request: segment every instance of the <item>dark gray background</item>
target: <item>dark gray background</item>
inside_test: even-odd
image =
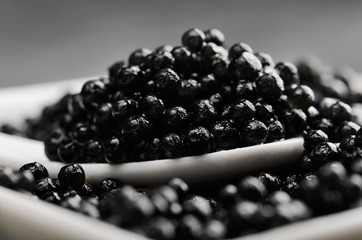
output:
[[[108,66],[116,60],[126,59],[132,50],[141,47],[154,48],[162,44],[178,45],[183,32],[192,27],[203,29],[215,27],[225,32],[227,46],[240,41],[248,43],[254,50],[266,52],[272,55],[275,61],[285,60],[292,61],[303,55],[313,54],[319,57],[322,61],[331,66],[348,65],[362,72],[362,1],[238,1],[234,0],[222,1],[154,1],[146,0],[126,1],[110,0],[106,1],[96,0],[0,0],[0,87],[52,81],[103,74]]]

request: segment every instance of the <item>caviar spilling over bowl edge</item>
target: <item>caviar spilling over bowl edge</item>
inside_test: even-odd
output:
[[[131,53],[127,62],[117,62],[110,67],[107,77],[86,82],[79,93],[66,95],[55,104],[45,108],[38,119],[27,120],[25,129],[21,130],[5,125],[1,127],[2,131],[44,141],[47,156],[51,160],[69,164],[61,169],[57,179],[50,179],[46,168],[38,163],[28,163],[15,172],[5,167],[0,169],[0,185],[34,195],[40,199],[145,235],[157,239],[219,239],[246,235],[290,223],[361,206],[362,202],[362,131],[357,117],[352,112],[352,106],[361,102],[362,97],[349,86],[350,72],[332,70],[315,59],[302,60],[295,65],[290,62],[273,62],[271,56],[262,52],[256,52],[248,45],[242,42],[226,47],[223,34],[215,29],[204,31],[193,28],[182,34],[181,46],[164,45],[153,50],[138,49]],[[297,136],[304,136],[305,155],[293,165],[283,170],[255,173],[225,182],[206,184],[202,186],[189,186],[180,179],[171,179],[165,184],[151,188],[136,188],[122,183],[116,179],[106,178],[96,186],[85,183],[85,173],[79,162],[119,163],[150,160],[195,155],[276,141]]]

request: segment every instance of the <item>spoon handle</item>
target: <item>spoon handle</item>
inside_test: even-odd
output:
[[[302,138],[294,138],[286,140],[254,146],[222,151],[196,156],[184,157],[176,159],[169,159],[157,160],[119,164],[107,164],[89,163],[81,164],[86,173],[86,181],[93,183],[98,183],[103,179],[109,177],[119,178],[122,182],[140,186],[161,184],[174,177],[178,177],[183,179],[189,183],[197,183],[207,181],[212,181],[234,177],[240,175],[291,163],[301,157],[304,151]],[[47,161],[43,151],[39,149],[42,143],[14,137],[10,138],[11,141],[2,140],[0,134],[0,144],[6,148],[0,148],[0,165],[10,167],[16,171],[24,164],[35,161],[42,163],[48,170],[51,177],[56,178],[59,171],[64,164],[57,162],[53,162]],[[17,144],[23,146],[21,149],[16,149]],[[29,141],[29,146],[27,147],[27,141]]]

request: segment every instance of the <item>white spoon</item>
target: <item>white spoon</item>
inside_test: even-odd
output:
[[[195,183],[207,181],[214,181],[227,178],[231,178],[239,175],[292,163],[302,155],[304,150],[302,138],[295,138],[282,141],[260,145],[216,152],[197,156],[185,157],[174,159],[168,159],[110,165],[105,163],[104,164],[90,163],[81,164],[86,173],[86,181],[92,183],[96,183],[107,177],[119,178],[122,182],[137,185],[152,185],[164,183],[172,177],[178,177],[183,179],[189,183]],[[0,133],[0,165],[10,167],[16,171],[23,165],[30,162],[40,162],[47,168],[51,177],[56,178],[59,171],[64,164],[57,162],[51,162],[46,159],[41,142],[8,135]]]

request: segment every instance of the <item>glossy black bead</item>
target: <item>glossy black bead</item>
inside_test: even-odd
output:
[[[258,101],[258,102],[255,103],[255,110],[256,108],[255,117],[256,119],[267,122],[268,121],[274,116],[274,110],[272,105]]]
[[[152,139],[148,142],[146,149],[145,155],[145,159],[143,160],[151,160],[158,159],[161,157],[161,153],[160,149],[161,145],[161,141],[159,137],[156,137]]]
[[[221,188],[217,194],[217,198],[224,206],[228,206],[232,204],[235,204],[238,197],[238,188],[233,184],[227,184]]]
[[[67,112],[70,114],[76,119],[84,117],[84,116],[81,115],[86,115],[87,113],[87,111],[85,101],[86,100],[79,92],[78,94],[74,94],[70,96],[68,101],[67,104]],[[104,95],[106,92],[106,90],[104,90]],[[103,95],[102,97],[99,98],[103,98]]]
[[[172,45],[166,44],[165,45],[161,45],[155,48],[153,52],[155,53],[166,52],[170,52],[172,51],[174,47]]]
[[[52,192],[57,191],[57,187],[54,181],[48,177],[47,178],[43,178],[36,182],[34,189],[34,193],[39,197],[42,198],[46,196],[45,194],[49,192]]]
[[[276,64],[275,69],[277,69],[279,75],[282,79],[286,88],[288,89],[289,88],[294,84],[299,85],[300,81],[297,68],[293,63],[289,62],[280,62]]]
[[[267,142],[271,142],[280,140],[284,139],[286,135],[286,131],[284,126],[283,125],[279,120],[271,119],[271,120],[267,122],[268,131]]]
[[[141,71],[139,67],[137,66],[133,66],[129,67],[125,67],[120,70],[117,75],[115,80],[118,85],[127,88],[131,88],[136,86],[140,84],[140,73]]]
[[[174,68],[179,72],[188,73],[192,67],[192,62],[193,60],[191,56],[191,52],[185,47],[183,47],[179,46],[181,47],[176,47],[172,49],[171,53],[175,61]]]
[[[225,41],[225,37],[223,33],[219,30],[214,28],[210,29],[209,29],[205,31],[204,30],[205,36],[205,41],[208,42],[212,42],[218,45],[223,45],[224,41]]]
[[[337,188],[341,186],[344,180],[347,176],[347,172],[344,166],[339,162],[331,162],[321,167],[318,172],[318,176],[321,183],[325,186],[327,186],[327,185],[331,188]]]
[[[270,67],[274,67],[275,64],[272,58],[269,54],[261,52],[258,52],[254,54],[260,61],[261,62],[263,67],[269,66]]]
[[[166,68],[173,68],[174,64],[175,64],[175,60],[171,52],[169,52],[163,51],[165,52],[160,52],[153,55],[153,67],[158,70],[160,70]]]
[[[229,70],[232,75],[239,79],[245,79],[243,80],[253,81],[258,77],[260,72],[262,68],[262,65],[258,58],[256,57],[252,54],[248,52],[244,52],[241,56],[232,60],[229,66]]]
[[[166,109],[163,114],[163,119],[165,127],[165,128],[170,130],[177,131],[185,129],[188,125],[190,120],[189,118],[190,118],[188,111],[184,108],[180,106],[177,106]]]
[[[228,73],[229,61],[226,57],[222,56],[223,55],[216,54],[210,58],[210,66],[212,70],[212,74],[213,72],[216,76],[220,76],[220,77],[224,76]]]
[[[183,202],[182,207],[184,215],[185,214],[191,214],[205,220],[212,216],[212,211],[213,211],[209,200],[201,196],[195,195],[197,196],[193,196],[189,199]]]
[[[137,49],[131,53],[128,59],[128,62],[130,66],[135,65],[143,65],[146,63],[147,59],[147,58],[152,52],[151,50],[144,48],[141,48]]]
[[[102,130],[106,130],[111,127],[113,123],[112,120],[113,120],[112,117],[113,107],[111,103],[105,103],[101,105],[96,109],[96,110],[93,117],[93,121],[98,127],[104,129]]]
[[[261,144],[265,142],[268,135],[268,131],[269,131],[268,127],[262,122],[258,120],[253,120],[246,123],[241,131],[241,139],[243,143],[247,146]]]
[[[259,208],[257,204],[253,202],[245,200],[241,200],[234,205],[229,208],[229,225],[228,223],[229,230],[228,234],[232,236],[237,236],[241,234],[243,232],[247,230],[252,226],[254,221],[256,218],[259,211]]]
[[[198,155],[210,152],[212,150],[213,144],[213,138],[212,134],[205,128],[200,126],[188,130],[185,135],[184,140],[184,146],[189,154],[192,155]]]
[[[306,178],[301,179],[300,184],[299,194],[299,198],[303,200],[305,202],[310,206],[314,207],[318,207],[319,198],[321,190],[321,184],[317,176],[316,175],[312,175],[312,177]]]
[[[177,192],[179,199],[182,199],[186,197],[186,196],[189,192],[189,188],[188,184],[181,179],[179,178],[171,178],[173,179],[169,180],[167,184],[171,187]]]
[[[298,180],[298,176],[295,174],[291,174],[286,176],[282,184],[282,190],[287,192],[288,193],[292,196],[296,195],[298,192],[300,188],[300,186]]]
[[[83,144],[82,150],[81,154],[82,162],[94,163],[95,162],[101,163],[106,162],[105,160],[104,151],[103,147],[100,141],[92,139]]]
[[[45,149],[45,153],[48,158],[53,161],[59,161],[57,152],[58,148],[63,141],[64,143],[65,138],[66,138],[62,130],[60,129],[56,129],[52,131],[50,135],[48,135],[44,142]]]
[[[323,130],[321,131],[325,132],[328,136],[333,138],[335,131],[335,126],[331,120],[326,118],[318,118],[311,122],[311,128],[316,129]]]
[[[179,224],[177,230],[177,236],[181,239],[199,239],[202,235],[203,229],[202,222],[195,216],[191,214],[188,214],[184,216],[179,220]]]
[[[336,141],[340,141],[344,138],[350,135],[355,135],[360,128],[361,128],[357,123],[350,121],[345,121],[340,124],[336,130],[335,139]]]
[[[84,185],[85,181],[85,173],[83,169],[80,165],[76,164],[70,164],[72,165],[67,165],[61,168],[58,174],[58,177],[61,188],[66,189],[72,188],[73,189],[79,189]]]
[[[307,133],[304,137],[304,146],[307,151],[309,151],[311,150],[320,143],[324,142],[328,142],[329,140],[328,136],[324,131],[320,130],[311,130],[307,132]]]
[[[204,229],[202,237],[204,239],[216,240],[217,239],[224,239],[226,235],[227,231],[227,229],[225,225],[222,221],[214,219],[211,219],[213,220],[209,220],[204,226]]]
[[[171,240],[175,238],[176,234],[176,227],[173,221],[170,219],[163,217],[155,217],[145,223],[144,229],[147,236],[153,239],[167,240]]]
[[[312,214],[310,209],[301,201],[297,200],[293,200],[286,204],[281,204],[277,206],[276,211],[277,218],[276,221],[283,224],[287,223],[291,223],[303,220],[311,217]]]
[[[268,197],[268,202],[272,204],[277,206],[278,205],[287,204],[291,202],[292,200],[291,196],[286,192],[284,191],[273,191]]]
[[[235,99],[239,100],[240,99],[254,100],[255,99],[257,95],[255,87],[252,83],[244,80],[239,80],[236,84],[234,89],[233,89],[235,97]]]
[[[117,188],[121,186],[122,185],[120,181],[118,179],[112,178],[105,178],[99,183],[98,190],[100,194],[100,195],[105,194],[105,193]]]
[[[116,80],[115,80],[119,71],[126,66],[125,62],[123,61],[118,61],[111,65],[108,69],[108,74],[110,79],[112,83],[115,83]]]
[[[238,101],[233,104],[230,110],[230,117],[238,124],[242,124],[254,118],[256,110],[256,109],[253,103],[248,100],[244,99]]]
[[[125,143],[129,144],[130,145],[134,144],[134,147],[138,147],[143,146],[148,139],[149,139],[150,135],[152,132],[152,125],[149,120],[145,117],[135,115],[137,116],[133,116],[126,119],[122,127],[122,131]]]
[[[217,77],[213,74],[209,74],[201,77],[199,81],[200,85],[200,89],[202,93],[206,96],[208,96],[216,91],[218,86],[218,81]]]
[[[278,100],[283,93],[284,89],[284,84],[282,79],[276,74],[266,74],[256,79],[255,83],[257,91],[262,98],[266,100],[273,101]]]
[[[98,102],[106,99],[107,95],[107,88],[105,83],[101,80],[89,80],[91,81],[87,81],[83,86],[81,91],[81,95],[85,101],[85,102],[90,103],[96,101],[94,102]]]
[[[220,53],[221,48],[214,43],[212,42],[210,42],[203,45],[200,51],[201,56],[206,60],[206,59],[210,59],[212,57]]]
[[[94,135],[94,133],[91,127],[91,126],[86,123],[80,123],[76,125],[72,133],[73,139],[80,143],[83,143],[87,141],[93,137]]]
[[[240,195],[244,198],[248,199],[252,201],[258,201],[263,199],[267,194],[267,190],[264,184],[257,178],[252,176],[248,176],[248,177],[243,178],[237,185]]]
[[[338,161],[338,160],[340,153],[340,149],[334,144],[330,142],[322,142],[313,148],[310,154],[310,157],[313,162],[314,163],[319,165],[324,164],[328,162],[334,161]]]
[[[32,162],[34,163],[29,163],[22,166],[19,170],[20,173],[24,173],[25,171],[29,171],[33,176],[36,182],[44,178],[50,177],[49,176],[49,174],[46,168],[41,164],[37,162]]]
[[[170,95],[174,93],[179,87],[181,85],[181,81],[179,76],[176,72],[169,68],[165,68],[157,72],[155,76],[155,84],[157,89],[161,92],[166,95]]]
[[[231,60],[239,57],[245,52],[253,53],[253,51],[251,47],[247,44],[242,42],[240,42],[231,46],[229,50],[229,59]]]
[[[114,136],[109,139],[103,142],[103,145],[106,159],[108,163],[122,163],[127,161],[126,146],[122,139]]]
[[[305,113],[300,109],[293,108],[293,109],[284,112],[282,116],[283,123],[285,124],[286,132],[287,137],[297,136],[302,134],[303,130],[305,130],[307,126],[307,117]]]
[[[315,97],[314,92],[309,86],[305,85],[300,85],[300,86],[292,90],[290,94],[289,93],[289,98],[292,103],[293,107],[298,108],[299,108],[305,111],[314,104],[315,100]]]
[[[183,143],[181,138],[178,134],[172,133],[168,133],[161,138],[161,150],[164,155],[169,158],[172,158],[179,157],[182,155],[183,151]]]
[[[237,147],[240,146],[240,139],[239,132],[233,120],[223,120],[221,121],[215,122],[211,129],[211,133],[213,134],[216,147],[219,150],[232,149]]]
[[[138,102],[132,99],[123,99],[118,101],[113,104],[112,114],[113,118],[114,118],[119,121],[123,121],[128,117],[134,115],[136,115],[139,111],[139,109]]]
[[[154,121],[155,121],[159,120],[162,115],[162,114],[165,109],[165,105],[162,99],[155,96],[149,95],[143,99],[141,107],[142,111],[146,113],[148,117]]]
[[[211,95],[209,99],[210,101],[219,113],[221,111],[223,106],[224,100],[224,99],[221,95],[220,93],[216,93],[212,95]]]
[[[354,135],[349,135],[345,137],[340,141],[339,147],[341,150],[342,151],[352,151],[356,150],[356,136]]]
[[[201,49],[202,46],[205,41],[205,35],[201,30],[196,28],[192,28],[185,32],[182,36],[182,44],[187,47],[190,51],[195,52],[196,52]]]
[[[352,111],[351,106],[337,99],[333,98],[325,98],[321,100],[320,105],[320,111],[323,116],[330,119],[335,122],[339,123],[343,121],[348,121],[352,119]]]
[[[114,217],[119,216],[118,224],[123,227],[130,227],[135,226],[143,220],[154,215],[155,209],[150,199],[145,195],[139,193],[132,186],[125,185],[118,190],[114,194],[104,198],[100,203],[100,211],[102,216]]]
[[[199,95],[200,88],[200,84],[195,80],[193,79],[189,79],[187,80],[183,80],[182,79],[181,84],[178,90],[178,95],[180,104],[186,104],[191,102],[197,99]]]
[[[306,155],[305,155],[297,161],[297,166],[298,172],[299,172],[303,174],[307,174],[312,172],[315,171],[315,165],[312,160],[311,158]]]
[[[80,195],[83,197],[90,197],[94,196],[95,192],[93,186],[88,183],[86,183],[78,190]]]
[[[217,116],[217,111],[213,104],[207,99],[203,99],[196,101],[190,106],[191,117],[194,124],[199,124],[204,126],[208,126],[214,122],[216,120]]]
[[[266,188],[268,192],[273,192],[279,190],[280,190],[281,186],[281,182],[280,178],[276,175],[275,175],[268,173],[260,173],[257,177],[262,183]]]

